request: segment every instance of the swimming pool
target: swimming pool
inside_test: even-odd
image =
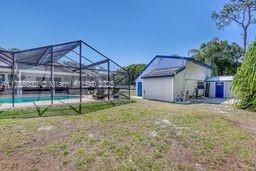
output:
[[[28,102],[41,101],[49,101],[51,100],[51,96],[28,96],[24,97],[15,97],[14,102],[17,103],[24,103]],[[71,96],[65,95],[67,96],[62,95],[64,96],[54,96],[54,100],[58,100],[73,99],[77,99],[80,97],[78,96]],[[12,98],[8,97],[3,97],[5,98],[0,98],[0,103],[12,103]]]

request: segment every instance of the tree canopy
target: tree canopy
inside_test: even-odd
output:
[[[146,65],[147,64],[131,64],[127,66],[122,67],[125,69],[130,72],[130,85],[133,85],[135,80],[140,73],[145,69]],[[118,83],[120,84],[127,85],[127,84],[129,81],[128,75],[124,80],[123,78],[125,77],[122,75],[115,75],[115,80],[122,80]]]
[[[223,8],[219,13],[215,11],[213,12],[212,17],[212,18],[216,24],[219,29],[223,29],[223,28],[232,24],[233,23],[235,23],[243,29],[243,43],[244,53],[246,50],[247,44],[248,30],[251,25],[256,23],[255,13],[256,11],[256,0],[230,0],[230,2],[225,4]]]
[[[200,49],[193,49],[189,50],[189,55],[192,55],[193,58],[197,60],[201,61],[213,67],[213,75],[234,75],[236,72],[238,66],[240,66],[241,60],[244,53],[243,49],[237,44],[233,42],[234,43],[229,43],[229,42],[225,40],[225,41],[220,40],[217,38],[215,38],[206,43],[202,43],[199,48]]]
[[[246,54],[242,64],[239,68],[237,74],[236,74],[232,84],[232,89],[238,100],[238,101],[237,105],[241,108],[245,109],[249,109],[256,110],[256,42],[254,42]]]
[[[9,51],[13,52],[17,52],[21,50],[18,48],[10,48]]]
[[[132,85],[139,73],[140,73],[145,69],[146,65],[147,64],[131,64],[125,67],[124,68],[128,70],[129,72],[130,70],[130,75],[131,83]]]

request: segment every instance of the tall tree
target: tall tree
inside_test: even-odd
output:
[[[140,73],[145,69],[146,65],[147,64],[131,64],[125,67],[124,68],[128,70],[129,72],[130,70],[130,77],[131,83],[132,85],[135,80],[138,74]]]
[[[203,62],[212,66],[213,68],[213,74],[216,75],[234,75],[236,72],[237,68],[240,64],[244,51],[243,50],[238,44],[234,43],[228,43],[228,41],[222,41],[217,38],[216,38],[206,43],[202,43],[199,49],[193,49],[189,50],[189,55],[192,55],[193,58]]]
[[[247,52],[243,61],[242,65],[238,70],[237,74],[236,74],[232,84],[232,89],[235,94],[238,101],[237,105],[241,108],[246,109],[251,109],[256,111],[256,42],[254,42],[251,47]]]
[[[17,52],[21,50],[17,48],[16,48],[10,48],[9,50],[12,52]]]
[[[243,40],[243,44],[244,52],[246,52],[247,45],[248,41],[248,30],[251,25],[256,23],[255,15],[256,9],[256,0],[230,0],[230,2],[225,4],[222,10],[218,13],[215,10],[212,14],[212,18],[215,22],[218,28],[221,29],[234,23],[238,24],[243,30],[242,36]]]
[[[123,67],[125,69],[130,72],[130,85],[133,85],[135,80],[140,73],[145,69],[146,65],[147,64],[130,64],[130,65]],[[119,82],[118,83],[122,85],[127,85],[129,81],[128,78],[128,76],[121,74],[115,74],[115,81],[122,80]],[[124,71],[121,69],[117,70],[120,71]],[[124,78],[125,76],[125,80]]]

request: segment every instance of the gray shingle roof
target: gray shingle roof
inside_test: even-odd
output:
[[[160,77],[173,76],[181,71],[185,68],[183,65],[182,67],[168,68],[161,69],[157,69],[143,75],[142,78],[147,78]]]

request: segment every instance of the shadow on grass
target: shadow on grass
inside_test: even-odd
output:
[[[152,99],[147,99],[147,100],[160,102],[167,103],[175,104],[186,105],[201,104],[215,104],[217,105],[222,104],[226,102],[227,105],[228,103],[227,104],[228,100],[229,100],[231,99],[217,98],[199,98],[197,99],[189,99],[185,101],[176,101],[170,102],[158,100]]]
[[[0,119],[21,118],[29,118],[42,117],[61,116],[72,115],[76,115],[80,114],[79,112],[79,108],[80,108],[79,104],[72,104],[64,103],[63,101],[63,105],[53,106],[46,106],[42,107],[36,106],[32,108],[23,108],[13,109],[5,111],[1,111],[0,114]],[[82,114],[85,114],[97,111],[102,110],[113,107],[127,104],[131,103],[135,103],[135,101],[126,99],[121,99],[123,100],[106,101],[102,101],[85,103],[81,104],[81,108]]]

